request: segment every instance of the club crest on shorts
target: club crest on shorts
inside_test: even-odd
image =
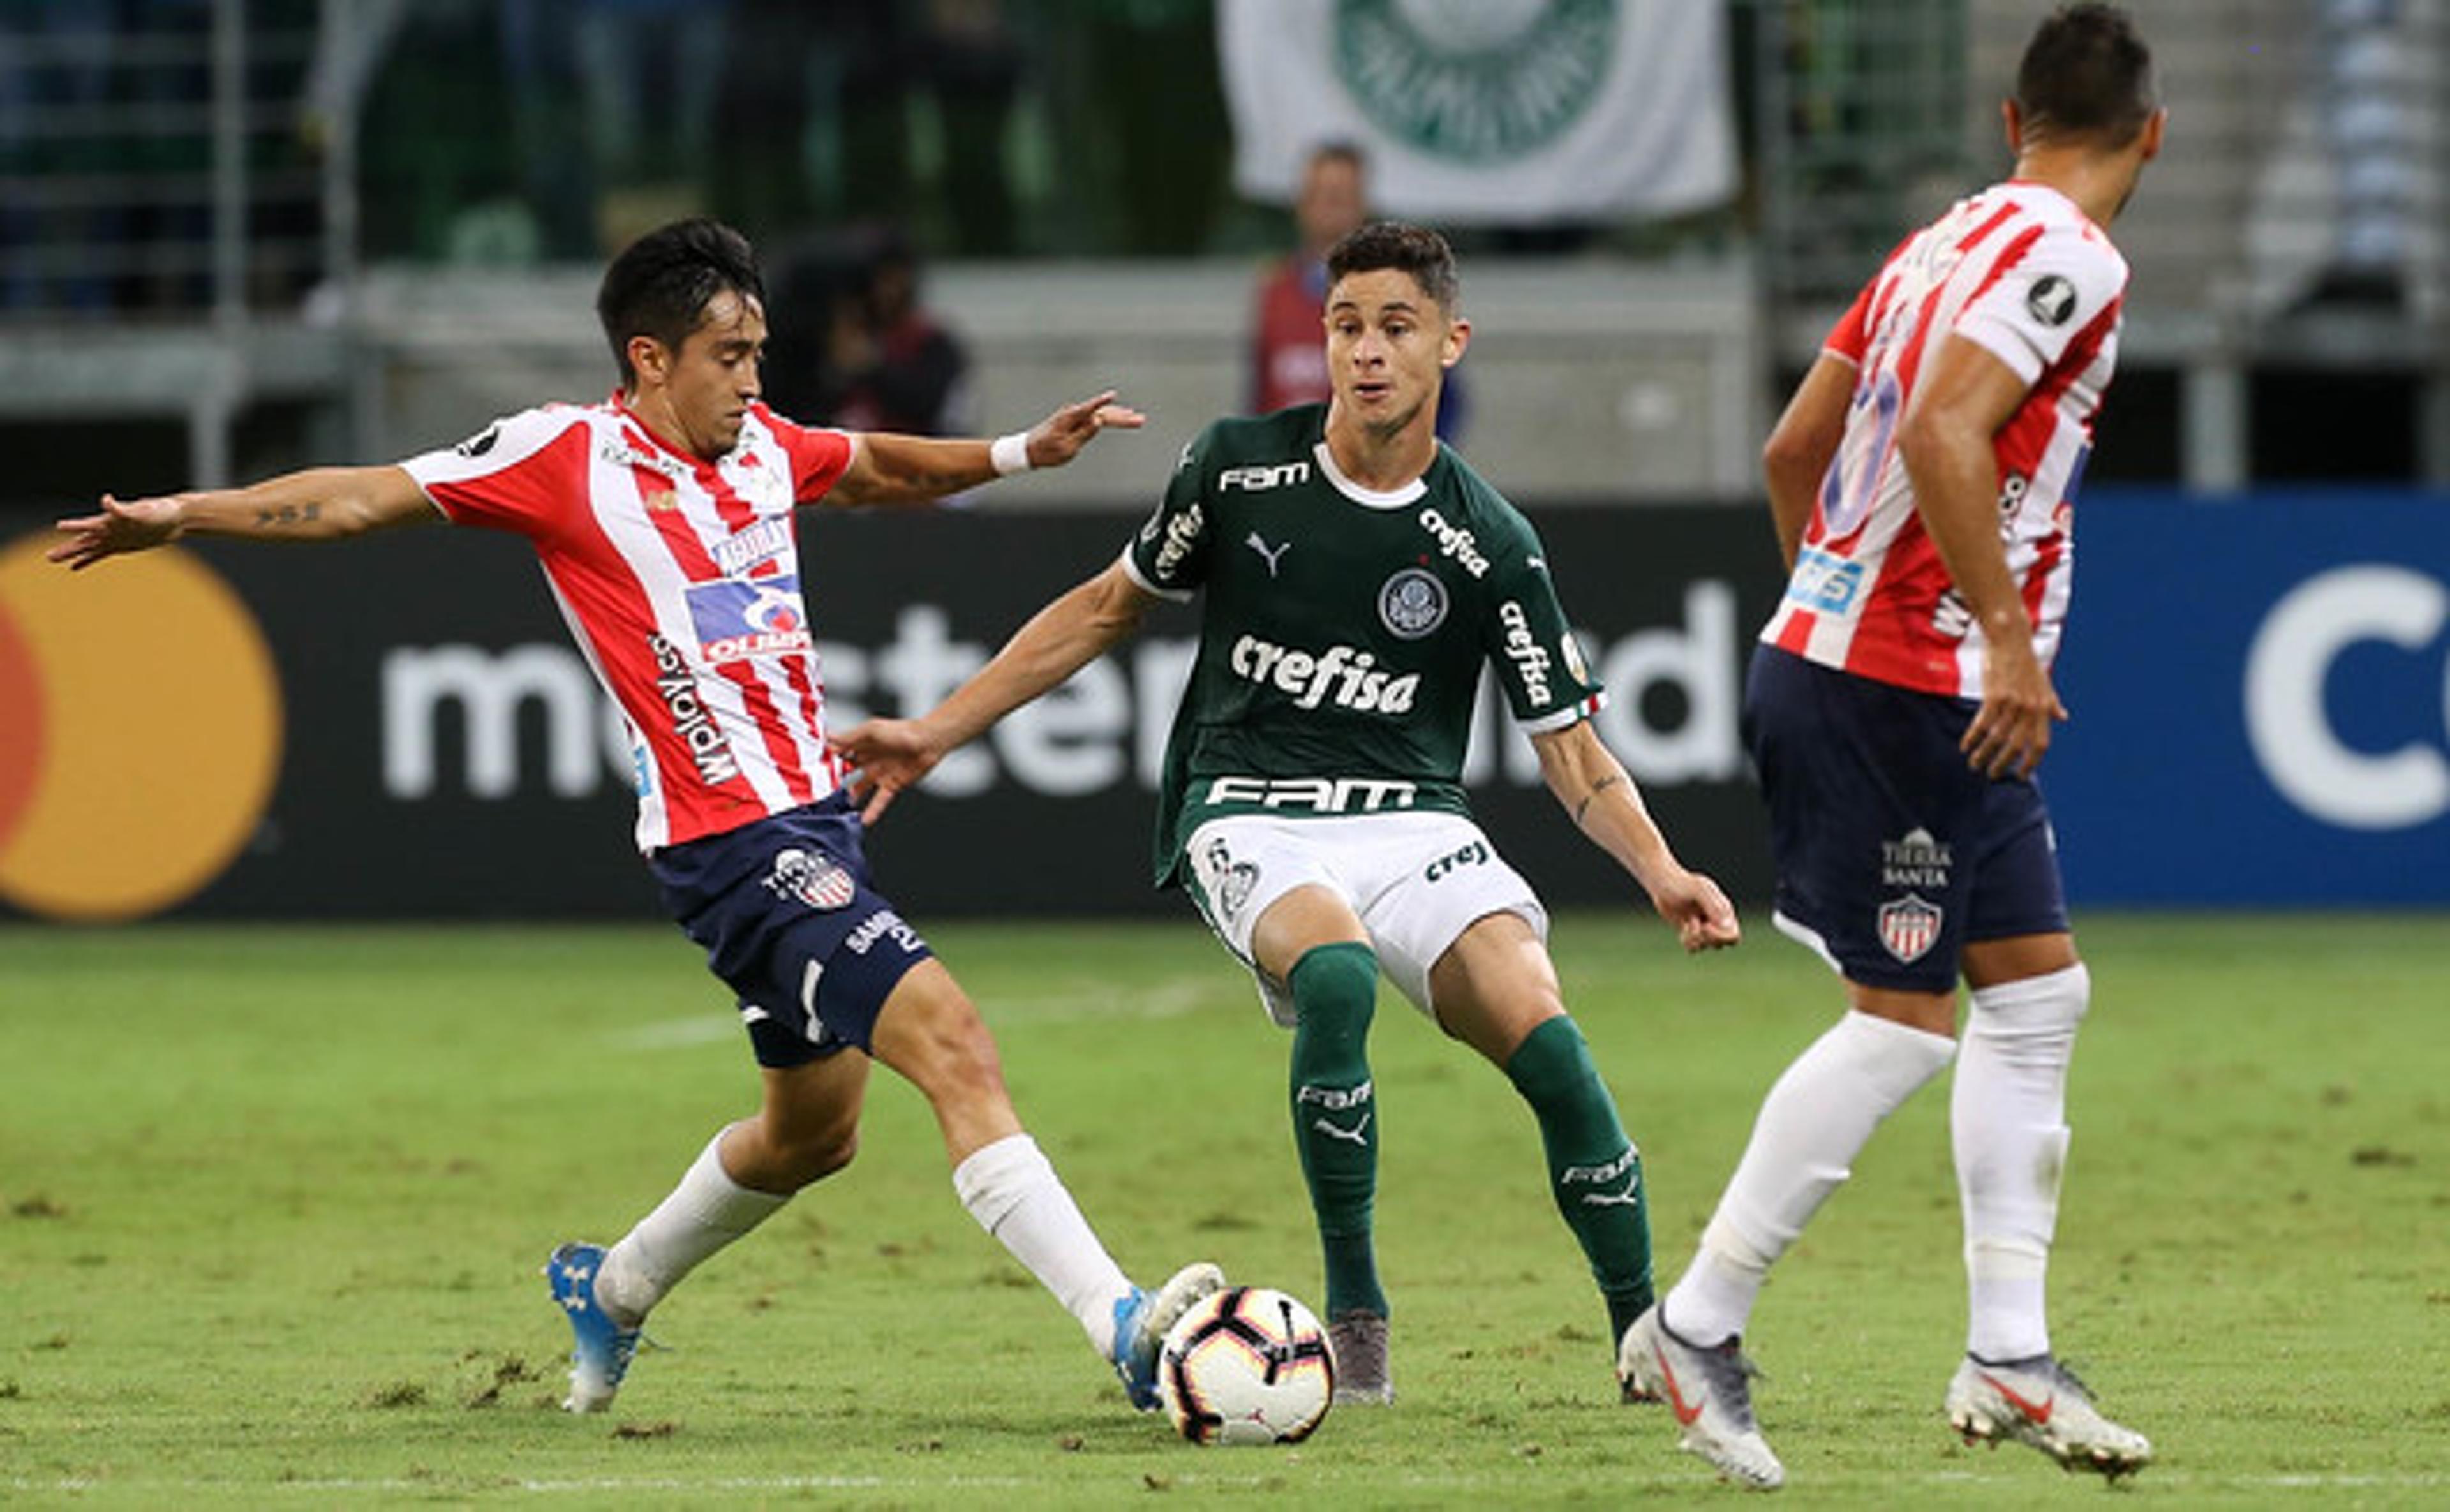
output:
[[[795,898],[810,907],[824,912],[841,908],[851,901],[856,892],[856,882],[846,869],[824,854],[815,854],[794,847],[777,852],[765,885],[779,897]]]
[[[1902,964],[1910,964],[1927,954],[1940,935],[1944,915],[1942,909],[1914,894],[1882,904],[1877,915],[1877,931],[1883,947]]]
[[[1396,572],[1382,585],[1377,600],[1383,625],[1400,639],[1412,640],[1427,636],[1442,623],[1448,613],[1449,598],[1445,585],[1434,573],[1413,566]]]

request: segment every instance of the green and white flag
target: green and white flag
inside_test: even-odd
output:
[[[1251,199],[1282,203],[1293,197],[1308,151],[1331,140],[1350,143],[1368,154],[1371,204],[1385,213],[1451,223],[1539,223],[1672,215],[1725,202],[1738,186],[1723,0],[1217,0],[1219,50],[1236,138],[1235,186]]]

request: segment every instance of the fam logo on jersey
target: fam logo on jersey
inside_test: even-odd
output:
[[[1248,492],[1269,491],[1307,481],[1311,475],[1311,464],[1304,459],[1277,464],[1265,464],[1224,469],[1218,475],[1217,486],[1220,493],[1238,489]]]
[[[1321,813],[1371,813],[1413,808],[1419,790],[1414,782],[1393,779],[1330,777],[1274,779],[1245,775],[1228,775],[1210,779],[1203,802],[1215,806],[1246,804],[1272,809],[1299,809]]]
[[[1884,948],[1902,964],[1910,964],[1927,954],[1939,938],[1944,917],[1942,909],[1912,893],[1882,905],[1877,914],[1877,934]]]
[[[1419,567],[1410,567],[1397,571],[1382,586],[1378,595],[1378,608],[1382,622],[1390,631],[1403,640],[1417,640],[1432,632],[1446,618],[1449,605],[1448,591],[1434,573]]]
[[[2071,281],[2061,274],[2047,274],[2035,281],[2027,293],[2026,306],[2032,318],[2046,326],[2055,327],[2065,324],[2074,313],[2078,303],[2077,293]]]
[[[1356,103],[1379,126],[1426,154],[1472,164],[1516,159],[1557,139],[1584,118],[1602,91],[1620,19],[1618,0],[1511,0],[1507,3],[1422,5],[1416,0],[1339,0],[1334,9],[1334,64]]]
[[[796,574],[780,573],[756,579],[731,578],[688,586],[684,592],[705,663],[718,665],[752,658],[807,651],[813,645]]]
[[[454,449],[458,455],[471,458],[481,457],[490,452],[498,441],[501,428],[499,421],[495,421],[479,433],[457,444]]]
[[[1926,830],[1917,826],[1897,840],[1882,842],[1881,885],[1889,888],[1946,890],[1953,863],[1952,845],[1936,840]]]
[[[792,847],[777,852],[764,884],[778,897],[796,900],[815,910],[831,911],[847,905],[856,894],[856,882],[845,867],[825,855]]]

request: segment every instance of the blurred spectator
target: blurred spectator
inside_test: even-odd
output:
[[[1358,147],[1337,142],[1315,148],[1309,156],[1293,211],[1298,245],[1263,273],[1256,291],[1249,378],[1250,413],[1265,414],[1293,405],[1324,400],[1332,395],[1321,323],[1326,283],[1325,256],[1333,243],[1362,224],[1366,219],[1365,165]]]
[[[1329,249],[1369,219],[1365,157],[1359,148],[1348,143],[1328,143],[1309,154],[1293,209],[1297,242],[1294,251],[1272,263],[1258,281],[1254,305],[1247,390],[1251,414],[1267,414],[1292,405],[1328,400],[1332,391],[1325,351],[1323,306],[1327,286],[1325,260]],[[1449,372],[1435,429],[1443,439],[1460,436],[1465,404],[1460,367]]]
[[[959,435],[974,429],[967,353],[958,339],[924,306],[919,298],[920,262],[906,236],[898,227],[878,225],[783,257],[771,273],[773,317],[765,369],[766,397],[779,412],[800,420],[859,431],[883,430],[924,436]]]

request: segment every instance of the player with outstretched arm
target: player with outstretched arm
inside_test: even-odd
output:
[[[650,1311],[690,1271],[852,1158],[872,1058],[912,1081],[935,1112],[962,1203],[1076,1318],[1143,1411],[1156,1407],[1155,1357],[1167,1326],[1223,1279],[1213,1265],[1187,1266],[1154,1293],[1134,1285],[1110,1256],[1014,1112],[992,1039],[973,1004],[919,935],[872,885],[841,761],[826,747],[823,688],[800,587],[795,506],[924,503],[1029,467],[1062,466],[1102,430],[1143,423],[1104,393],[992,442],[801,428],[760,402],[759,363],[768,329],[761,275],[750,243],[727,225],[695,219],[649,232],[612,260],[597,306],[622,387],[601,405],[548,405],[506,417],[462,444],[389,466],[313,469],[240,489],[123,501],[105,495],[100,513],[65,521],[52,558],[78,569],[194,533],[309,542],[436,520],[516,533],[532,543],[578,647],[628,720],[638,784],[637,841],[673,915],[733,991],[764,1081],[760,1111],[719,1131],[669,1195],[614,1245],[563,1244],[546,1267],[552,1293],[575,1333],[568,1408],[602,1410],[621,1385]]]
[[[1381,222],[1350,234],[1331,251],[1325,324],[1332,399],[1212,425],[1185,451],[1156,512],[1113,565],[1045,607],[969,682],[918,719],[871,721],[842,735],[872,818],[947,753],[1119,642],[1159,599],[1201,597],[1199,650],[1168,743],[1155,844],[1159,882],[1184,887],[1220,940],[1255,976],[1268,1012],[1293,1034],[1289,1101],[1322,1246],[1338,1401],[1388,1401],[1387,1299],[1377,1270],[1371,1223],[1381,1127],[1367,1047],[1381,970],[1435,1023],[1503,1071],[1537,1116],[1553,1198],[1590,1263],[1618,1339],[1653,1297],[1648,1223],[1640,1162],[1546,956],[1545,909],[1471,819],[1460,774],[1484,667],[1491,669],[1552,792],[1583,832],[1624,867],[1692,951],[1735,944],[1739,923],[1717,884],[1682,865],[1588,719],[1601,704],[1530,525],[1433,434],[1443,378],[1468,341],[1451,250],[1433,230]]]

